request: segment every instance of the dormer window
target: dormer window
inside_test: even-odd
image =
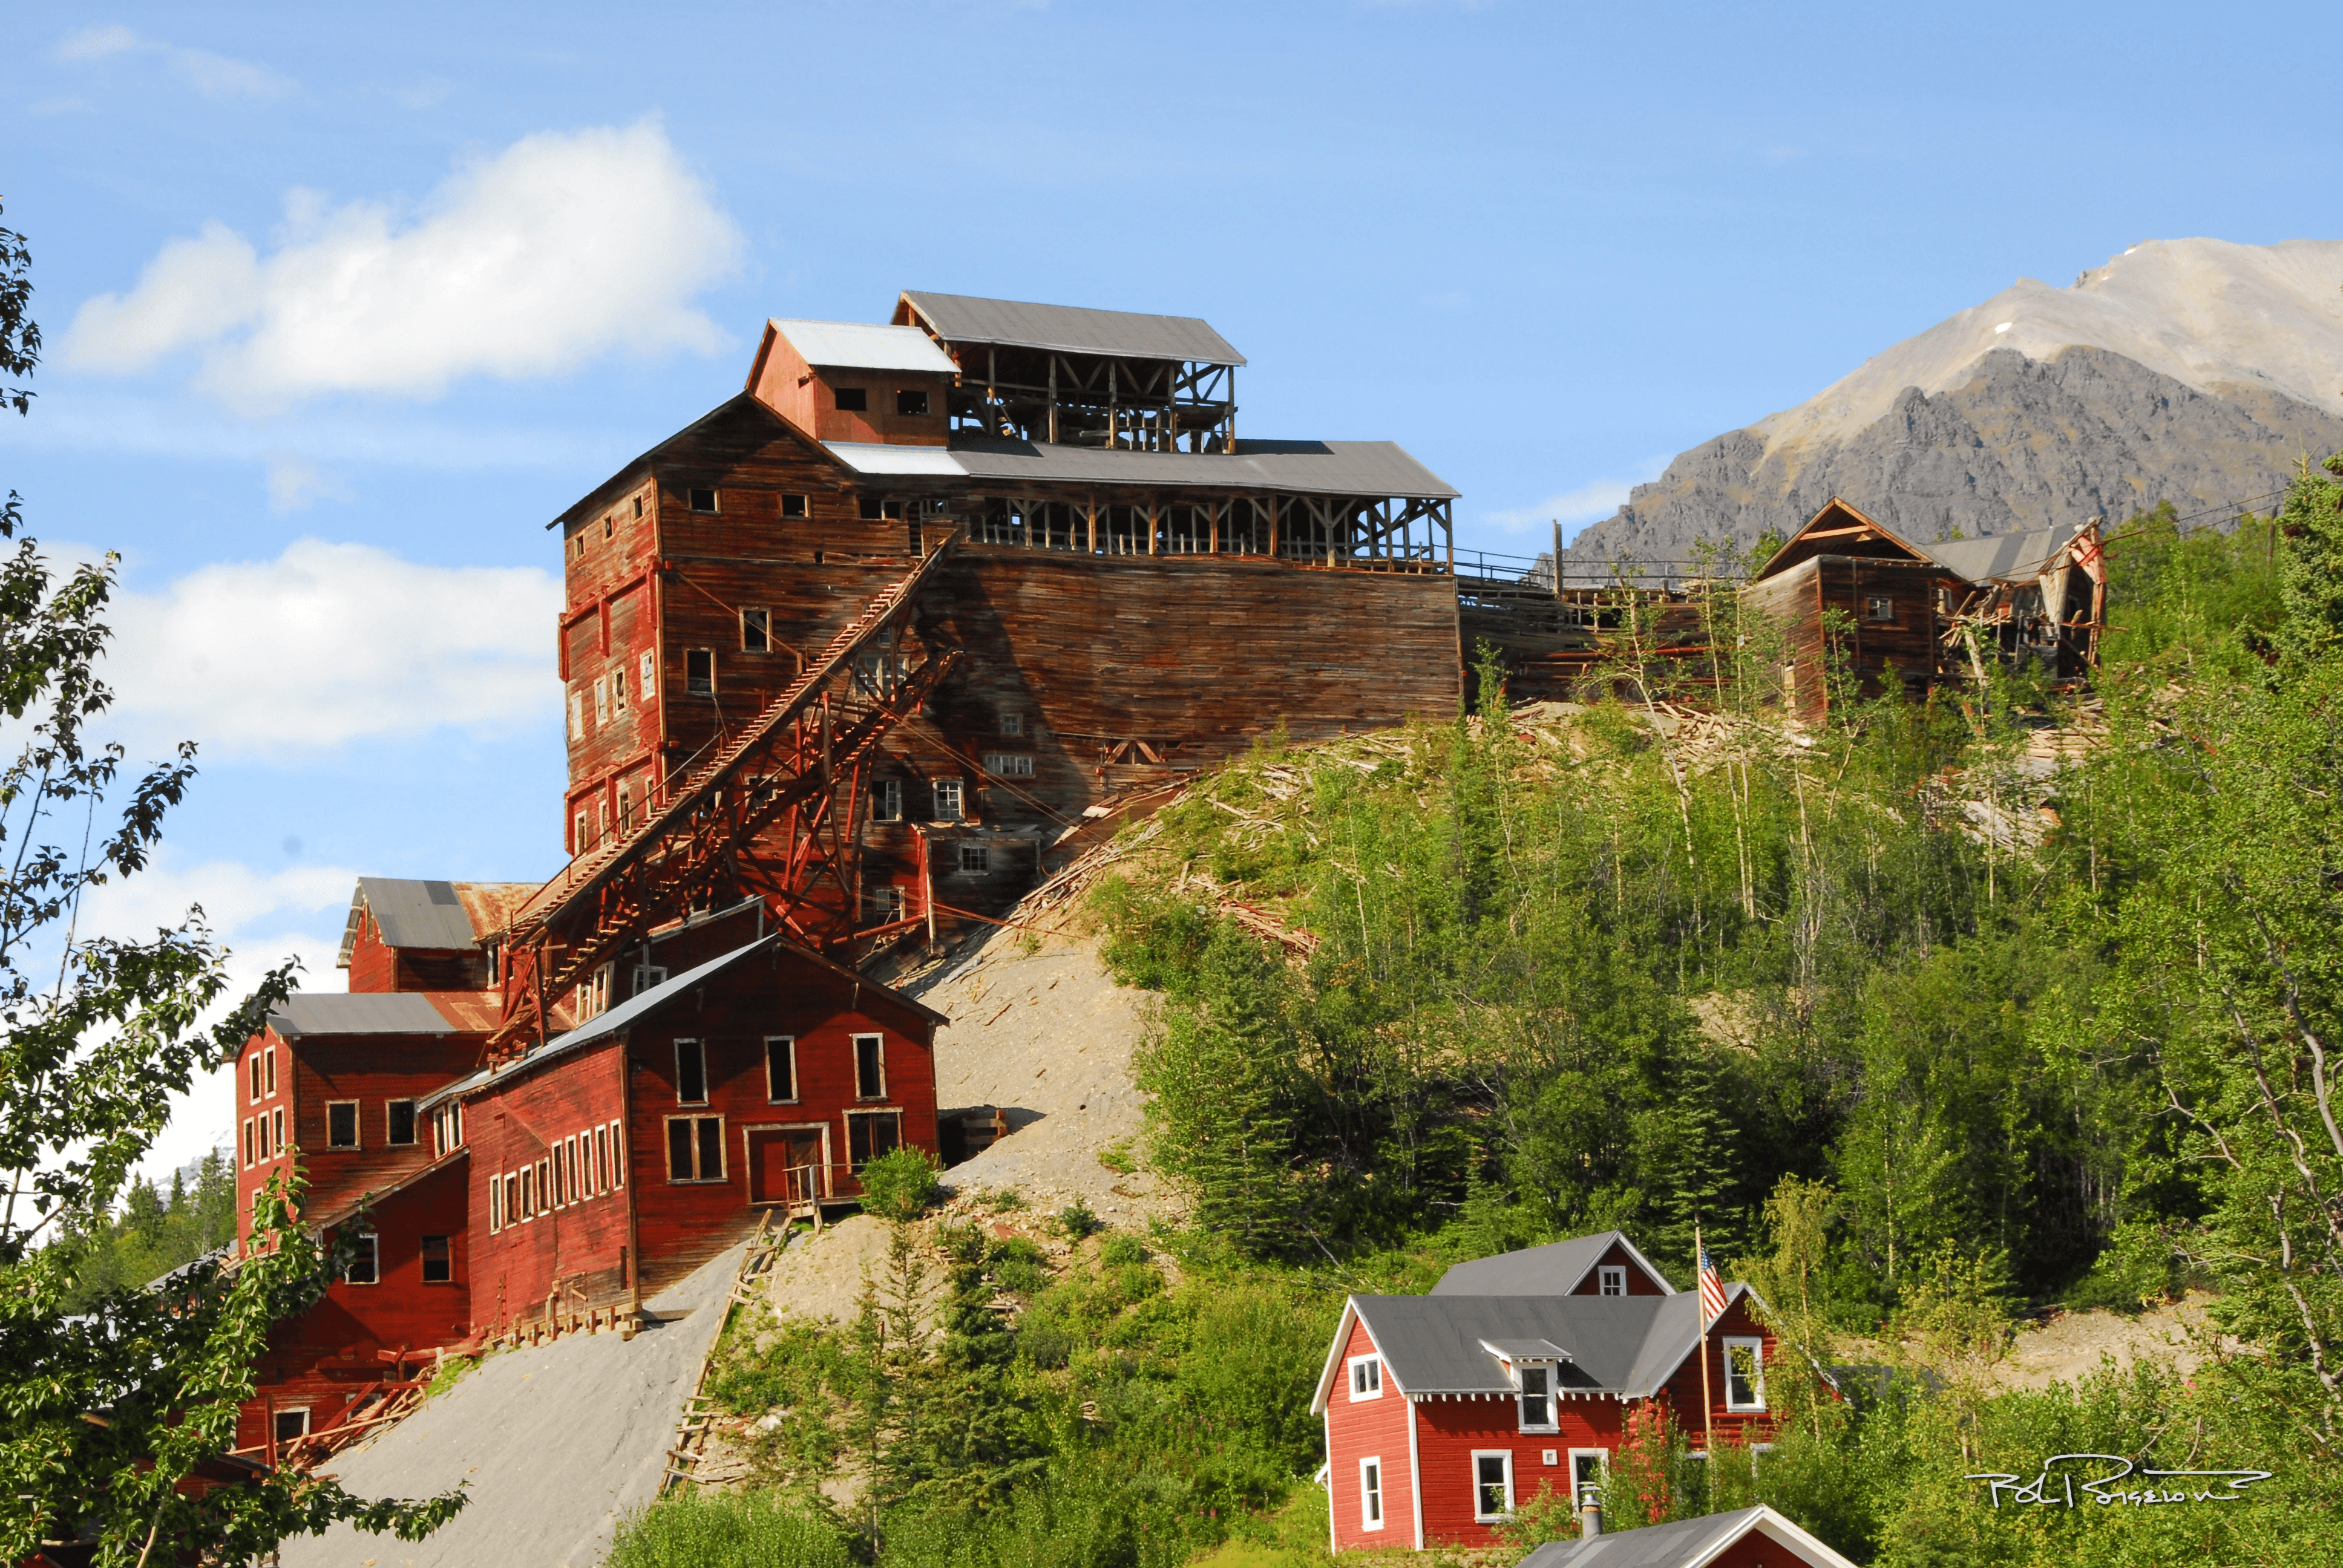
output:
[[[1519,1390],[1518,1400],[1520,1430],[1523,1432],[1557,1431],[1554,1394],[1554,1367],[1543,1364],[1525,1364],[1517,1369]]]
[[[1628,1294],[1625,1266],[1620,1265],[1603,1265],[1598,1270],[1599,1293],[1604,1297],[1624,1296]]]

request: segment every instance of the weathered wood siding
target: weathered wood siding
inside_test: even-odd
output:
[[[632,1160],[592,1181],[593,1191],[566,1192],[557,1204],[548,1191],[556,1144],[610,1128],[621,1119],[622,1042],[614,1037],[492,1083],[466,1104],[466,1136],[471,1154],[470,1206],[475,1218],[471,1304],[474,1324],[491,1332],[557,1313],[608,1304],[626,1297],[628,1287],[628,1188],[637,1177]],[[489,1182],[529,1172],[530,1210],[524,1218],[489,1192]]]

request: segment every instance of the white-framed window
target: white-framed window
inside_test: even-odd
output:
[[[583,855],[590,847],[588,813],[581,808],[574,814],[572,849],[573,855]]]
[[[983,757],[983,769],[988,775],[1004,778],[1031,778],[1034,776],[1034,759],[1031,755],[1021,753],[990,753]]]
[[[608,1124],[611,1141],[610,1178],[612,1190],[624,1187],[626,1170],[626,1151],[623,1136],[623,1128],[619,1121],[614,1121]]]
[[[281,1106],[274,1110],[271,1114],[271,1122],[273,1148],[276,1152],[280,1153],[287,1147],[285,1132],[285,1111]]]
[[[1379,1456],[1369,1456],[1360,1460],[1362,1528],[1371,1531],[1381,1530],[1385,1524],[1383,1482],[1383,1464]]]
[[[598,677],[593,683],[595,722],[598,729],[608,725],[609,715],[608,686],[607,678]]]
[[[309,1432],[309,1406],[278,1407],[272,1412],[272,1424],[275,1440],[280,1443],[293,1442],[307,1436]]]
[[[255,1121],[247,1118],[242,1124],[243,1165],[248,1170],[255,1165],[256,1137]]]
[[[935,780],[932,785],[934,820],[963,820],[965,801],[964,781],[959,779]]]
[[[793,1036],[781,1035],[766,1037],[765,1046],[769,1101],[774,1103],[794,1103],[799,1098],[795,1053],[796,1040]]]
[[[1761,1411],[1765,1410],[1763,1363],[1763,1339],[1756,1337],[1731,1336],[1721,1341],[1725,1374],[1726,1408],[1731,1411]]]
[[[1024,732],[1024,717],[1021,711],[1012,710],[1003,710],[999,714],[1000,733],[1004,736],[1021,736]]]
[[[257,1104],[263,1099],[262,1083],[262,1051],[256,1050],[249,1059],[249,1101]]]
[[[639,656],[637,688],[641,699],[649,700],[656,695],[656,654],[651,651],[644,651]]]
[[[361,1232],[353,1238],[355,1251],[342,1276],[345,1283],[372,1285],[379,1282],[378,1237],[373,1232]]]
[[[1627,1295],[1627,1269],[1623,1265],[1603,1265],[1598,1268],[1599,1293],[1604,1297]]]
[[[1510,1518],[1513,1506],[1513,1455],[1510,1451],[1474,1451],[1472,1455],[1474,1513],[1477,1522],[1493,1523]]]
[[[500,1232],[505,1224],[504,1181],[500,1175],[492,1175],[488,1181],[488,1222],[491,1234]]]
[[[902,782],[900,779],[877,779],[871,786],[870,803],[870,820],[880,822],[894,822],[902,820],[903,811]]]
[[[630,995],[640,995],[666,982],[669,971],[663,966],[636,965],[632,971]]]
[[[417,1121],[416,1101],[412,1098],[387,1101],[387,1143],[393,1146],[414,1145],[417,1141]]]
[[[263,1055],[265,1073],[266,1095],[272,1097],[277,1092],[277,1078],[276,1051],[274,1046],[264,1049]]]
[[[1598,1448],[1574,1448],[1569,1451],[1573,1508],[1583,1507],[1590,1499],[1600,1503],[1606,1473],[1607,1452]]]
[[[1348,1358],[1350,1397],[1353,1402],[1381,1398],[1383,1393],[1382,1363],[1378,1352]]]
[[[871,1033],[853,1035],[852,1040],[855,1067],[857,1099],[864,1101],[880,1101],[886,1099],[886,1081],[883,1035]]]
[[[956,865],[959,871],[964,874],[990,874],[990,846],[984,843],[962,841],[956,845]]]
[[[674,1045],[676,1066],[676,1088],[678,1103],[686,1105],[705,1104],[709,1099],[704,1044],[699,1040],[679,1039]]]
[[[1520,1430],[1523,1432],[1550,1432],[1558,1430],[1554,1387],[1554,1367],[1544,1364],[1532,1363],[1520,1366],[1517,1372],[1519,1390],[1517,1399]]]
[[[718,1182],[725,1180],[723,1119],[719,1116],[679,1116],[667,1119],[669,1179],[673,1183]]]
[[[743,651],[758,653],[769,652],[771,648],[769,610],[752,607],[740,608],[740,646]]]
[[[612,709],[615,714],[623,715],[628,709],[628,675],[622,665],[609,675]]]
[[[569,693],[568,705],[568,737],[573,740],[583,739],[585,733],[584,707],[584,694],[582,689],[574,686]]]

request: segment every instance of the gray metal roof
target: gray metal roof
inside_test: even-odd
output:
[[[373,1035],[448,1035],[461,1032],[420,992],[295,994],[269,1017],[269,1026],[284,1037]]]
[[[1540,1546],[1522,1559],[1516,1568],[1696,1568],[1755,1527],[1766,1510],[1759,1506],[1737,1511],[1618,1532],[1609,1532],[1591,1539],[1550,1542]]]
[[[619,1033],[745,958],[775,945],[780,939],[776,932],[706,962],[626,1000],[570,1030],[550,1040],[513,1062],[495,1069],[485,1069],[440,1090],[418,1102],[419,1111],[484,1087],[493,1080],[506,1077]]]
[[[901,297],[947,342],[1027,347],[1069,352],[1240,366],[1245,357],[1201,318],[1095,309],[905,290]]]
[[[471,920],[451,881],[360,877],[357,892],[379,927],[384,943],[393,948],[448,950],[474,948],[478,940]]]
[[[2079,525],[2063,524],[2045,529],[1924,545],[1919,548],[1936,561],[1972,582],[2015,579],[2028,580],[2039,576],[2047,564],[2081,529]]]
[[[1357,1310],[1400,1388],[1409,1394],[1513,1392],[1513,1383],[1484,1343],[1544,1339],[1569,1357],[1557,1371],[1561,1389],[1638,1392],[1630,1382],[1661,1310],[1678,1297],[1611,1297],[1379,1296],[1355,1298]]]
[[[1447,1271],[1431,1291],[1433,1295],[1497,1295],[1569,1294],[1576,1289],[1604,1253],[1620,1244],[1671,1294],[1674,1289],[1656,1269],[1651,1267],[1623,1232],[1616,1230],[1456,1264]]]
[[[960,368],[927,334],[913,327],[773,318],[767,325],[788,341],[809,365],[820,367],[889,370],[953,374]]]
[[[1452,499],[1460,495],[1395,443],[1377,441],[1239,440],[1235,454],[1149,452],[1024,442],[1010,438],[962,435],[952,437],[950,451],[970,477],[985,480],[1186,487],[1374,498]]]
[[[1519,1362],[1567,1359],[1569,1353],[1548,1339],[1499,1340],[1483,1342],[1484,1348],[1509,1362]]]

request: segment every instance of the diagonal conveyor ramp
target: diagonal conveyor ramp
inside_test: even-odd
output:
[[[654,1499],[685,1401],[721,1323],[746,1243],[719,1256],[646,1305],[669,1320],[650,1323],[629,1343],[614,1333],[570,1336],[544,1346],[499,1353],[380,1437],[336,1457],[327,1467],[357,1496],[423,1496],[468,1482],[470,1502],[450,1524],[420,1543],[361,1534],[346,1526],[284,1545],[283,1568],[593,1568],[606,1553],[620,1515]]]

